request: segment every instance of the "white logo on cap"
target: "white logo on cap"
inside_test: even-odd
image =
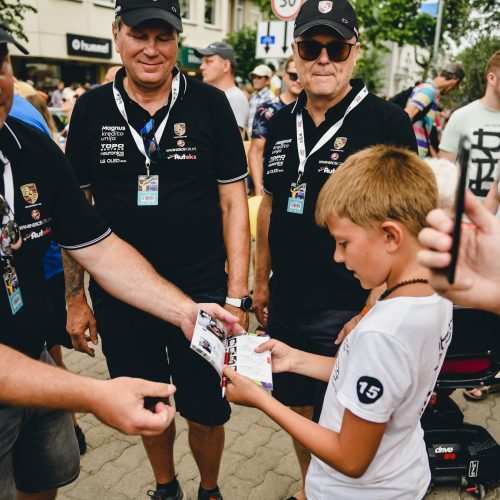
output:
[[[123,7],[120,6],[116,7],[115,12],[115,16],[116,16],[121,12],[122,8]]]
[[[346,24],[348,24],[348,20],[344,18],[342,18],[342,22]]]
[[[333,2],[331,1],[320,1],[318,5],[318,9],[320,13],[326,14],[330,12],[332,10],[333,6]]]

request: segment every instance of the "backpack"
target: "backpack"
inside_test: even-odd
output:
[[[389,101],[395,104],[404,109],[406,106],[409,99],[413,92],[414,88],[420,84],[418,81],[416,84],[401,91],[389,99]],[[431,101],[423,110],[418,112],[412,120],[412,124],[419,120],[421,120],[425,117],[432,107],[434,101]]]

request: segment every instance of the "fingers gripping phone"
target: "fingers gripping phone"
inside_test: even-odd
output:
[[[460,244],[461,226],[464,209],[465,194],[468,168],[471,148],[471,141],[466,137],[461,137],[457,161],[459,169],[459,176],[455,198],[455,205],[454,203],[455,214],[454,227],[452,237],[453,239],[451,251],[451,261],[447,271],[447,279],[450,284],[454,284]]]

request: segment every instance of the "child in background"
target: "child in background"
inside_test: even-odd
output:
[[[272,350],[273,372],[290,371],[329,382],[320,420],[317,424],[293,412],[249,380],[226,367],[224,372],[232,381],[226,388],[229,401],[262,409],[313,454],[306,480],[306,493],[308,500],[339,498],[373,500],[387,499],[410,500],[420,499],[425,495],[430,481],[430,471],[419,419],[431,395],[451,338],[452,324],[452,303],[434,294],[427,281],[428,271],[417,263],[417,253],[421,248],[416,236],[424,226],[427,213],[438,206],[438,193],[435,178],[430,168],[413,153],[396,147],[376,146],[353,155],[332,175],[323,188],[317,204],[316,219],[319,225],[326,226],[336,241],[335,260],[354,272],[364,288],[371,289],[386,284],[387,289],[342,344],[336,359],[299,351],[273,339],[259,347],[259,351]]]

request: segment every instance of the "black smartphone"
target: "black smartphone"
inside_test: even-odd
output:
[[[467,137],[461,137],[460,142],[457,162],[459,169],[459,178],[458,180],[454,206],[455,212],[455,219],[453,232],[452,236],[453,240],[451,252],[451,261],[447,271],[447,277],[450,284],[454,283],[460,243],[461,227],[462,219],[464,208],[465,194],[467,179],[468,166],[470,157],[471,143]]]

